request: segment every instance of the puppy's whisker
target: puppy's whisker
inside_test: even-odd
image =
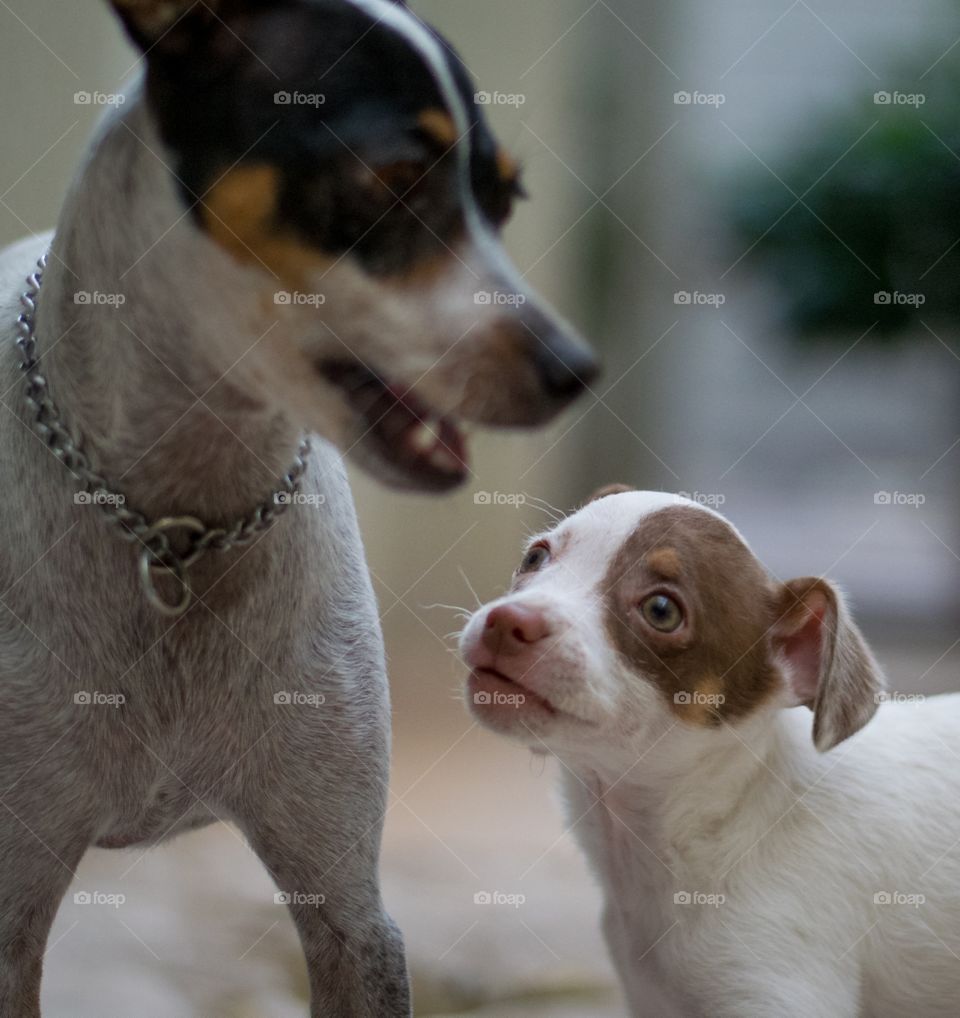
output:
[[[555,523],[559,523],[564,519],[566,515],[563,511],[541,498],[534,496],[528,496],[526,504],[542,512],[550,517]]]
[[[463,566],[458,566],[458,571],[465,583],[469,591],[474,598],[475,599],[477,608],[482,607],[482,602],[462,567]]]
[[[420,607],[424,610],[446,609],[457,613],[464,618],[469,618],[473,613],[467,608],[463,606],[457,606],[440,603],[436,603],[428,605],[423,605]]]

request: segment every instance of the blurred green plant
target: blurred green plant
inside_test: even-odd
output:
[[[748,258],[777,283],[783,295],[786,324],[794,335],[807,340],[865,331],[876,322],[869,339],[891,343],[923,330],[918,317],[938,322],[955,341],[960,335],[960,64],[951,69],[937,67],[936,84],[917,75],[898,77],[913,84],[863,97],[854,108],[840,115],[826,115],[806,125],[794,150],[772,165],[783,184],[765,169],[750,167],[735,183],[729,213],[737,239],[753,246]]]

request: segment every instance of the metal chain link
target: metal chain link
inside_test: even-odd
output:
[[[47,381],[42,372],[35,334],[37,302],[48,257],[45,253],[39,260],[37,268],[27,279],[28,289],[19,297],[23,310],[19,316],[17,344],[21,355],[21,368],[26,378],[25,395],[27,406],[32,413],[34,430],[49,449],[72,473],[82,492],[88,495],[123,541],[141,544],[139,572],[145,594],[152,606],[164,615],[175,618],[185,614],[193,599],[188,570],[209,551],[222,552],[248,544],[271,527],[292,503],[306,469],[310,446],[309,438],[303,440],[293,464],[274,492],[248,515],[227,528],[209,526],[195,517],[187,516],[162,518],[151,522],[143,513],[127,507],[125,497],[110,490],[105,478],[95,471],[82,447],[82,440],[70,430],[50,394]],[[180,587],[180,594],[173,600],[165,599],[156,587],[157,574],[167,574]],[[183,531],[189,542],[185,552],[176,551],[171,542],[171,533]]]

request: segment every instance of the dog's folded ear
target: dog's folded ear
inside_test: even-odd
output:
[[[810,707],[814,713],[813,739],[817,749],[826,752],[861,729],[876,712],[883,687],[882,673],[863,637],[850,616],[841,593],[834,585],[824,579],[807,578],[790,581],[782,586],[777,621],[772,629],[773,647],[796,703]]]
[[[609,496],[629,492],[637,490],[629,485],[618,483],[613,483],[600,488],[596,491],[587,499],[581,504],[584,506]]]

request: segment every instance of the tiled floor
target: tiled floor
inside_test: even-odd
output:
[[[403,689],[397,696],[396,762],[384,857],[385,894],[391,910],[405,932],[416,985],[417,1016],[493,1018],[626,1018],[597,930],[598,900],[590,877],[562,824],[554,797],[552,767],[474,727],[451,697],[449,707],[425,717],[415,689]],[[304,971],[295,935],[284,908],[273,903],[274,886],[233,830],[218,826],[146,853],[90,851],[56,922],[50,946],[44,990],[45,1018],[305,1018]],[[940,640],[903,652],[881,654],[897,689],[933,691],[953,686],[956,651],[937,661],[952,642]],[[120,906],[76,904],[71,898],[78,890],[126,896]],[[519,906],[475,903],[476,894],[495,891],[524,898]]]
[[[569,839],[563,837],[558,811],[549,800],[551,775],[524,753],[502,745],[465,721],[443,746],[420,743],[398,761],[385,850],[385,895],[392,913],[405,932],[415,981],[418,1016],[474,1015],[489,1018],[610,1018],[622,1016],[596,927],[597,904],[590,879]],[[304,1018],[305,982],[296,938],[284,908],[273,903],[274,886],[236,834],[227,827],[213,827],[146,853],[90,851],[56,921],[48,957],[44,996],[46,1018]],[[74,903],[74,891],[125,896],[120,906]],[[524,897],[520,905],[476,904],[474,896],[485,891]]]

